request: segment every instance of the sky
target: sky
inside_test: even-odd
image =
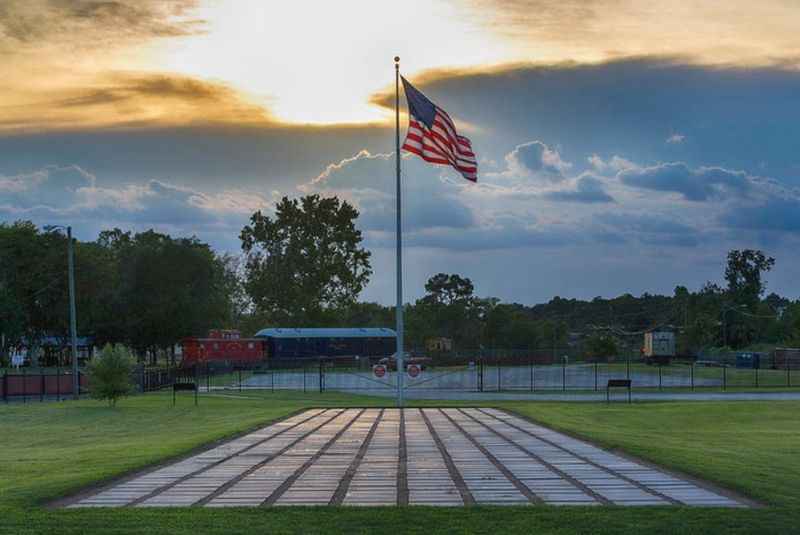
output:
[[[81,240],[94,240],[100,230],[112,227],[199,237],[221,251],[239,252],[239,231],[256,209],[269,213],[281,196],[337,195],[357,205],[365,246],[372,252],[374,274],[361,299],[390,304],[394,298],[394,55],[401,56],[401,73],[454,118],[460,132],[471,139],[479,160],[478,184],[466,182],[453,170],[403,155],[405,299],[419,298],[426,279],[439,271],[471,277],[478,294],[531,305],[558,296],[571,298],[671,292],[678,284],[697,290],[706,280],[721,281],[729,248],[757,248],[776,258],[776,268],[767,277],[769,289],[792,298],[800,297],[796,282],[800,260],[800,80],[800,5],[794,0],[743,1],[549,0],[304,1],[234,0],[2,0],[0,12],[0,220],[72,225]],[[406,127],[405,102],[401,95],[401,134]]]

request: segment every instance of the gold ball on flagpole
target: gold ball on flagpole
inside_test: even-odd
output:
[[[394,59],[394,60],[397,64],[398,62],[399,64],[400,58],[399,56],[395,56]]]

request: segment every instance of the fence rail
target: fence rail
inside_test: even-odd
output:
[[[696,359],[676,359],[655,364],[639,358],[624,357],[600,361],[575,360],[534,353],[503,351],[477,351],[437,355],[425,359],[412,357],[410,362],[417,365],[419,374],[406,374],[405,383],[409,390],[424,391],[500,392],[507,391],[603,391],[610,380],[628,379],[634,389],[708,389],[724,391],[730,389],[792,388],[800,386],[800,358],[762,359],[754,364],[738,359],[736,354]],[[201,391],[258,389],[262,390],[331,391],[378,393],[392,391],[396,386],[397,370],[390,358],[349,357],[345,358],[314,358],[270,360],[250,365],[208,362],[189,368],[159,368],[137,367],[132,378],[138,392],[148,392],[170,387],[177,382],[194,382]],[[68,398],[72,396],[71,370],[54,368],[34,370],[0,370],[0,397],[4,401],[30,401]],[[87,376],[80,372],[79,394],[87,393],[91,387]],[[383,365],[383,370],[374,370],[375,365]]]
[[[58,400],[65,398],[72,397],[73,393],[72,374],[71,370],[55,368],[49,369],[37,369],[31,370],[24,367],[14,370],[3,370],[0,374],[0,399],[6,402],[13,401],[42,401],[54,398]],[[88,378],[83,372],[79,370],[78,395],[88,392]]]
[[[800,386],[800,359],[786,359],[776,368],[769,359],[762,360],[760,367],[743,368],[734,355],[719,357],[713,360],[674,359],[668,362],[653,363],[637,358],[620,358],[601,361],[554,359],[548,356],[487,352],[483,355],[477,353],[410,361],[421,368],[416,376],[406,375],[405,383],[409,390],[491,392],[514,391],[603,391],[610,379],[630,379],[634,389],[688,389],[771,388]],[[395,389],[397,372],[393,362],[378,358],[311,358],[271,361],[253,366],[205,364],[178,373],[188,374],[204,390],[226,389],[243,390],[252,389],[316,391],[377,392]],[[386,368],[377,374],[372,367],[382,363]]]

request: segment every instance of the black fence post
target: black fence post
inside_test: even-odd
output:
[[[658,375],[659,383],[659,391],[663,390],[662,389],[662,366],[660,363],[658,366],[658,371],[659,371]]]
[[[319,359],[319,391],[321,394],[324,390],[323,375],[323,366],[322,359]]]
[[[8,403],[8,372],[4,370],[3,373],[3,398],[4,402]]]
[[[242,371],[240,367],[238,370],[238,388],[240,393],[242,390]]]
[[[789,359],[788,354],[786,358],[785,357],[785,361],[787,372],[787,387],[791,387],[791,376],[790,371],[791,367],[791,363]]]
[[[566,391],[566,360],[562,358],[562,391]]]
[[[305,360],[303,363],[303,392],[305,393],[307,392],[306,375],[307,362]]]
[[[594,390],[597,391],[598,389],[598,362],[594,362]]]
[[[630,380],[630,354],[627,355],[626,364],[626,379]]]
[[[693,392],[695,387],[694,382],[694,363],[692,363],[690,367],[690,381],[691,389]]]
[[[495,350],[494,355],[495,353],[495,357],[497,369],[497,391],[500,392],[501,390],[501,368],[502,356],[500,357],[497,356],[497,350]]]
[[[26,374],[27,376],[26,368],[23,367],[23,378],[22,383],[23,389],[22,387],[23,393],[23,403],[27,403],[27,383]]]
[[[195,406],[197,403],[197,394],[199,390],[199,380],[200,364],[196,363],[194,367],[195,383]]]
[[[533,356],[531,356],[530,371],[530,391],[533,392],[535,387],[534,386],[535,383],[534,368]]]
[[[45,393],[46,387],[46,372],[42,372],[40,376],[41,380],[41,384],[40,401],[43,402],[44,400]]]
[[[56,368],[56,379],[57,401],[60,401],[60,379],[61,375],[60,372],[60,368],[58,365]]]
[[[727,384],[727,363],[723,362],[723,390],[726,390]]]

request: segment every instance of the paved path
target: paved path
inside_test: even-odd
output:
[[[675,505],[745,507],[745,502],[638,463],[497,409],[447,409],[319,409],[309,410],[186,459],[107,488],[73,503],[69,507],[122,507],[336,505],[424,505],[459,506],[476,504],[621,505]]]

